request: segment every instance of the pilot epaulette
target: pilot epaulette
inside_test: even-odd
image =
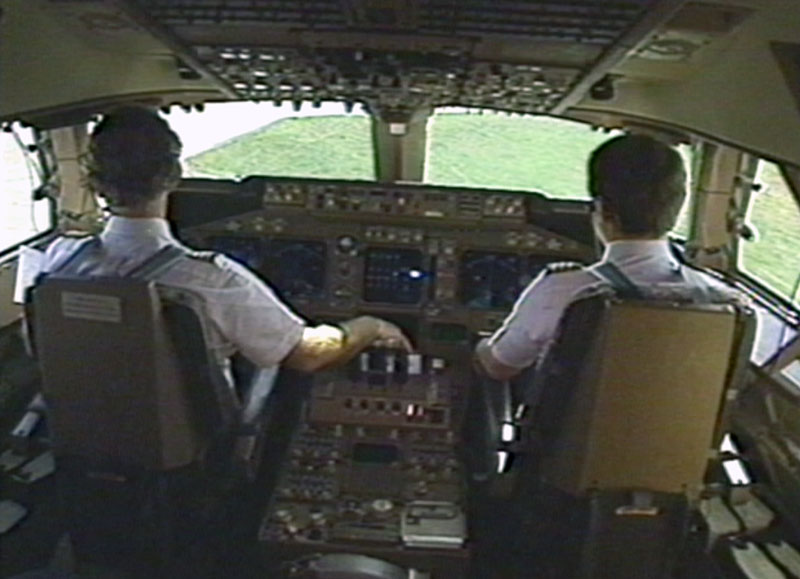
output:
[[[580,270],[584,267],[582,263],[576,262],[553,262],[546,265],[545,270],[547,275],[552,274],[563,273]]]
[[[95,234],[91,232],[83,230],[67,230],[63,232],[62,231],[61,236],[65,238],[76,239],[80,239],[89,237]]]
[[[185,253],[186,257],[196,260],[203,261],[209,263],[215,263],[216,258],[221,254],[213,251],[192,250]]]

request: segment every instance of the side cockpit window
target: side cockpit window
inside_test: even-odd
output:
[[[41,184],[41,168],[34,147],[33,130],[14,127],[11,131],[0,131],[0,254],[52,228],[53,223],[50,199],[35,200],[34,193]]]
[[[800,314],[797,310],[800,303],[800,206],[794,193],[778,166],[773,163],[761,160],[757,169],[755,181],[756,185],[748,208],[747,223],[753,232],[752,240],[740,242],[738,268],[744,278],[755,284],[757,294],[768,294],[781,299],[769,301],[773,306],[768,308],[755,303],[759,321],[752,361],[768,369],[769,373],[777,372],[781,379],[800,387],[800,372],[793,360]]]
[[[800,207],[794,194],[776,164],[761,160],[756,176],[757,189],[753,194],[748,215],[748,223],[756,232],[753,241],[743,243],[739,260],[739,269],[760,284],[796,306],[800,305],[798,290],[800,283]]]

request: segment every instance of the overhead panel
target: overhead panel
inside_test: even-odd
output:
[[[244,100],[270,101],[366,103],[371,110],[390,111],[449,105],[490,108],[529,113],[552,111],[601,56],[640,21],[646,10],[657,0],[550,0],[502,1],[480,0],[276,0],[259,2],[228,0],[136,0],[133,4],[195,52],[199,61]]]

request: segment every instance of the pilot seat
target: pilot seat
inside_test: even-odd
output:
[[[565,313],[556,342],[541,366],[512,383],[484,385],[483,403],[493,421],[488,432],[498,442],[482,459],[478,476],[506,505],[505,515],[516,523],[500,525],[512,530],[508,542],[515,543],[516,559],[524,569],[516,575],[622,579],[670,577],[680,559],[695,508],[709,481],[709,463],[725,432],[726,416],[743,381],[753,341],[755,322],[751,310],[737,303],[704,303],[623,297],[605,293],[578,300]]]
[[[77,562],[132,571],[138,576],[154,576],[209,535],[215,524],[222,524],[233,491],[252,479],[257,471],[265,427],[272,405],[270,393],[273,383],[268,371],[256,371],[241,393],[232,387],[226,367],[207,349],[197,298],[188,293],[158,286],[152,279],[157,269],[151,265],[120,279],[76,277],[64,270],[46,277],[30,291],[27,316],[31,340],[40,365],[48,425],[57,462],[57,483]],[[163,266],[168,259],[153,258]]]

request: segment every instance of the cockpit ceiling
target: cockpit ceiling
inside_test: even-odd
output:
[[[795,43],[800,25],[800,4],[795,0],[1,0],[0,37],[0,121],[20,119],[44,128],[81,122],[115,102],[136,100],[161,105],[233,100],[305,103],[329,101],[365,104],[370,111],[393,123],[416,110],[448,105],[578,117],[609,126],[619,126],[628,120],[678,129],[757,151],[773,159],[800,164],[800,120],[794,58],[782,69],[771,47]]]
[[[550,111],[565,97],[588,67],[637,23],[655,0],[624,0],[601,2],[594,0],[474,1],[434,0],[314,0],[308,1],[278,0],[262,2],[199,0],[137,0],[134,4],[156,24],[163,27],[193,51],[203,65],[241,99],[279,101],[325,101],[364,102],[374,110],[393,112],[428,106],[453,105],[484,107],[536,113]]]
[[[264,24],[298,30],[348,31],[362,29],[380,29],[390,32],[406,30],[429,34],[477,37],[488,34],[513,35],[574,41],[578,40],[606,44],[612,42],[653,0],[622,0],[599,2],[595,0],[498,0],[455,1],[451,0],[312,0],[307,1],[275,0],[262,2],[206,0],[136,0],[163,24],[178,26],[206,24],[221,25]]]

